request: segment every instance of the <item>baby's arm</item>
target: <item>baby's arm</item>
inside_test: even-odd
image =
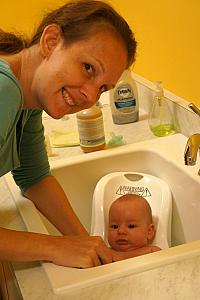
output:
[[[123,252],[112,250],[114,249],[110,249],[112,253],[113,257],[113,261],[117,261],[134,257],[150,253],[155,252],[160,250],[162,249],[157,246],[145,246],[140,248],[128,251]]]

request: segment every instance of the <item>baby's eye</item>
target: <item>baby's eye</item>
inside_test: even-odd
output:
[[[129,223],[128,228],[134,228],[137,227],[133,224],[130,224]]]
[[[111,227],[113,229],[118,229],[119,226],[116,224],[111,224],[110,228]]]

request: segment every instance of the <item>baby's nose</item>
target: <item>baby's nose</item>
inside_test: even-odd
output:
[[[120,226],[118,229],[118,234],[126,234],[127,232],[127,230],[125,226]]]

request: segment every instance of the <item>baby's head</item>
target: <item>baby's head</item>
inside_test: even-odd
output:
[[[128,251],[143,247],[148,245],[155,235],[155,227],[152,220],[152,215],[151,208],[149,204],[146,199],[138,195],[134,194],[127,194],[120,197],[112,203],[109,212],[108,235],[108,241],[112,249],[119,251]]]

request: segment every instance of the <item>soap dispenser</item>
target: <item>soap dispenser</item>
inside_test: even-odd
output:
[[[156,81],[155,84],[155,89],[154,94],[153,105],[149,115],[149,126],[154,135],[160,137],[169,135],[174,133],[175,132],[174,128],[174,124],[172,112],[171,112],[167,102],[164,96],[163,88],[162,85],[162,81]]]
[[[138,121],[139,115],[139,109],[138,96],[137,87],[135,81],[134,81],[130,69],[129,71],[128,69],[124,71],[116,85],[116,87],[110,90],[109,93],[110,105],[112,116],[113,122],[116,124],[125,124],[134,122]]]
[[[103,116],[102,111],[99,105],[95,105],[87,109],[81,111],[76,114],[80,144],[81,149],[86,153],[101,150],[105,148],[105,134],[104,129]]]

